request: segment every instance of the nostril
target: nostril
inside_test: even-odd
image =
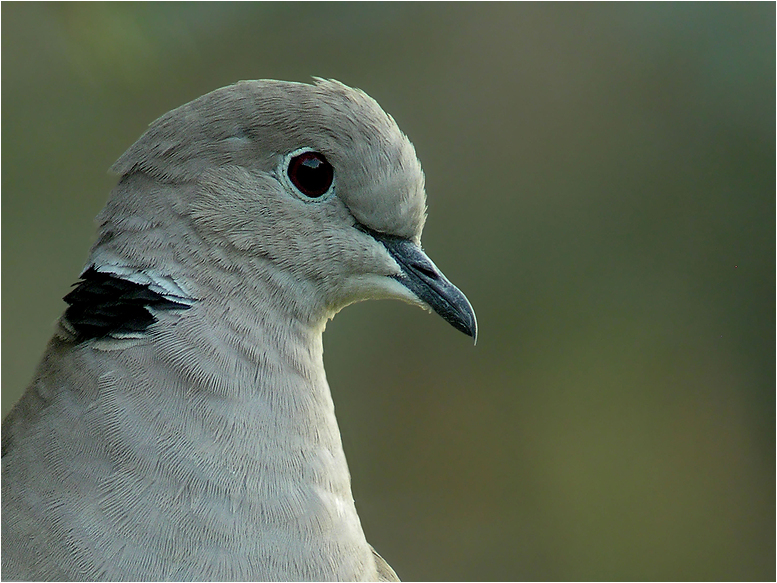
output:
[[[418,263],[414,264],[414,268],[419,272],[428,278],[434,280],[438,278],[438,273],[425,265]]]

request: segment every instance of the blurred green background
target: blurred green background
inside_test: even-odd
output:
[[[349,307],[330,324],[325,335],[326,363],[353,477],[353,489],[367,537],[405,580],[605,579],[734,580],[775,579],[775,4],[24,4],[2,3],[2,409],[5,414],[29,381],[94,238],[94,218],[116,180],[105,171],[158,115],[213,89],[241,79],[333,77],[369,92],[394,118],[414,142],[426,172],[429,209],[424,248],[475,305],[481,330],[477,347],[441,320],[398,302],[373,302]]]

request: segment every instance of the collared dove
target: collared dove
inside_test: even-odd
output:
[[[448,281],[421,249],[420,238],[426,214],[423,174],[412,144],[373,99],[336,81],[317,79],[313,85],[268,80],[241,82],[212,92],[160,117],[112,168],[121,177],[99,219],[99,233],[79,282],[65,298],[68,305],[31,384],[2,424],[2,575],[4,579],[47,580],[396,580],[396,574],[366,541],[351,493],[350,479],[323,365],[322,333],[328,320],[349,303],[376,298],[396,298],[433,310],[458,329],[476,338],[476,316],[466,297]]]

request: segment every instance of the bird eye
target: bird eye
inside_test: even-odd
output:
[[[334,172],[332,167],[321,153],[313,151],[305,151],[291,158],[288,165],[288,176],[293,185],[304,195],[311,198],[318,198],[325,194],[332,184],[334,177]]]

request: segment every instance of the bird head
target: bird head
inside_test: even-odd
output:
[[[284,296],[309,309],[312,318],[329,318],[349,303],[368,299],[395,298],[433,310],[462,332],[476,338],[477,328],[474,311],[465,296],[449,282],[422,249],[420,239],[426,216],[424,175],[411,142],[371,97],[336,81],[319,79],[313,84],[261,80],[245,81],[211,92],[160,117],[112,167],[122,178],[100,219],[101,233],[90,264],[104,270],[133,268],[170,277],[183,289],[194,276],[187,253],[200,247],[211,268],[272,277]]]

